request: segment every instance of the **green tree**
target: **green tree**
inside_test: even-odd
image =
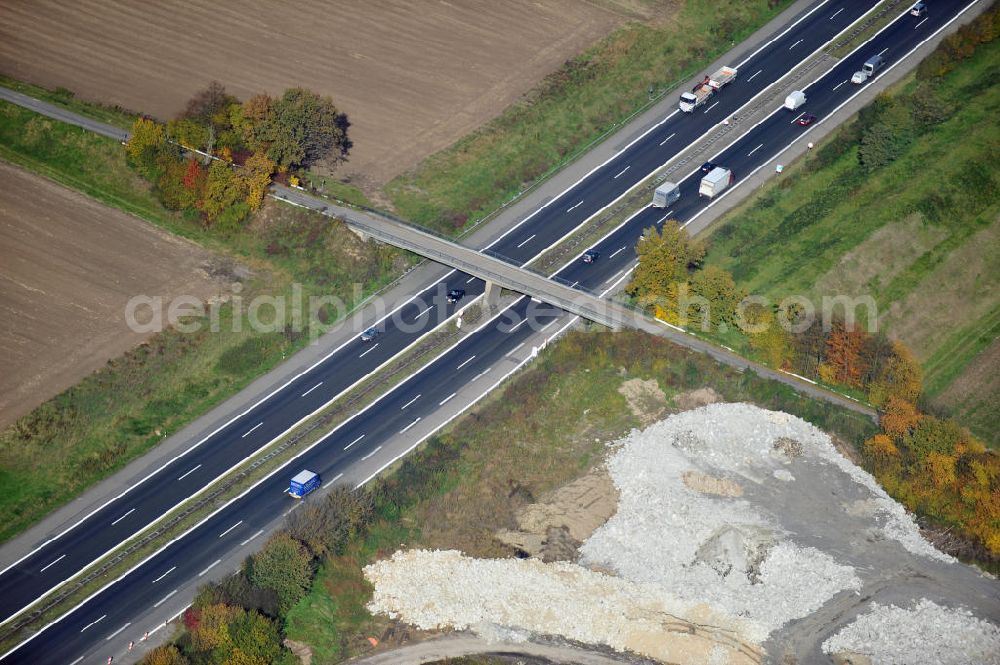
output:
[[[188,665],[188,659],[180,653],[176,646],[172,644],[158,646],[145,655],[141,662],[141,665]]]
[[[261,551],[252,557],[249,566],[249,579],[257,586],[273,590],[277,595],[282,612],[286,612],[310,589],[313,573],[312,558],[304,545],[283,531],[271,538]]]
[[[167,123],[167,134],[175,141],[186,147],[201,150],[205,150],[210,140],[210,129],[204,125],[190,118],[181,118],[172,120]]]
[[[277,658],[281,651],[281,637],[277,625],[272,621],[256,612],[242,611],[230,623],[228,628],[232,643],[232,651],[227,655],[226,662],[235,665],[269,665]]]
[[[289,516],[287,528],[291,536],[307,545],[312,552],[318,556],[331,552],[339,554],[351,538],[369,524],[374,515],[374,502],[370,492],[350,489],[343,487],[337,487],[326,495],[322,501],[309,502]]]
[[[261,207],[264,195],[271,182],[271,177],[276,168],[276,164],[263,153],[254,153],[244,164],[241,174],[245,181],[248,193],[246,202],[251,210],[256,211]]]
[[[134,121],[126,147],[126,153],[130,163],[138,169],[142,175],[151,180],[155,180],[156,174],[156,162],[159,156],[164,152],[167,145],[164,126],[149,118],[141,117]]]
[[[255,152],[266,147],[267,155],[282,168],[307,167],[320,160],[341,161],[346,159],[353,144],[347,134],[350,123],[345,114],[339,111],[331,99],[302,88],[293,88],[285,91],[281,98],[272,101],[265,119],[255,129],[257,145],[247,143]]]
[[[892,340],[891,345],[891,351],[886,360],[881,365],[869,388],[869,399],[875,406],[880,406],[886,403],[890,398],[896,398],[912,404],[916,403],[922,391],[922,368],[907,346],[898,340]]]
[[[214,161],[209,168],[205,184],[201,209],[210,222],[214,222],[223,212],[241,202],[247,197],[246,181],[228,165],[220,161]]]
[[[924,416],[918,421],[910,434],[905,440],[905,446],[917,461],[922,461],[931,453],[937,453],[948,456],[953,455],[955,451],[955,447],[966,438],[964,430],[956,422],[949,420],[943,420],[930,416]]]
[[[708,304],[708,319],[713,329],[722,330],[723,326],[728,329],[732,328],[735,322],[736,307],[746,296],[746,292],[737,287],[731,274],[727,271],[716,266],[710,265],[696,272],[691,282],[691,291],[697,298],[693,306],[698,315],[704,315],[702,308],[705,300]]]
[[[700,265],[705,255],[705,247],[699,242],[694,240],[673,220],[664,223],[661,232],[654,227],[648,228],[640,239],[636,248],[640,260],[626,289],[629,294],[637,298],[642,306],[656,305],[670,315],[677,317],[677,290],[679,285],[687,283],[690,270]]]

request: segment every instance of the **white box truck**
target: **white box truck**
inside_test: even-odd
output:
[[[785,108],[792,111],[796,110],[806,103],[806,95],[800,91],[792,91],[786,98],[784,104]]]
[[[699,197],[713,198],[725,190],[733,183],[734,179],[732,172],[728,169],[723,167],[717,167],[702,178],[699,189]]]
[[[680,197],[680,192],[677,184],[670,182],[664,182],[655,189],[652,203],[652,207],[665,208],[677,201]]]
[[[683,93],[680,98],[679,107],[683,112],[689,113],[712,97],[716,92],[736,79],[738,69],[724,66],[709,76],[705,76],[702,82],[695,86],[692,91]]]

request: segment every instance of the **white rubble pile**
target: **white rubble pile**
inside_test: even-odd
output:
[[[610,568],[628,580],[690,602],[701,601],[751,621],[746,637],[758,643],[786,622],[807,615],[842,590],[859,590],[862,583],[851,567],[839,564],[821,551],[781,539],[780,526],[772,524],[745,500],[710,496],[691,490],[683,482],[684,473],[696,471],[754,474],[755,467],[771,466],[774,443],[782,437],[802,442],[804,455],[829,442],[825,434],[800,419],[742,404],[716,404],[672,416],[641,432],[633,432],[610,457],[608,467],[620,494],[619,511],[581,546],[582,564]]]
[[[620,650],[629,649],[675,662],[705,662],[704,655],[713,649],[719,654],[714,641],[721,638],[737,646],[745,623],[740,619],[723,615],[702,604],[676,601],[658,591],[569,563],[544,563],[537,559],[474,559],[456,551],[397,551],[392,558],[368,565],[363,571],[375,590],[368,607],[371,612],[387,614],[423,629],[455,628],[473,630],[489,640],[523,641],[525,631],[540,634],[553,634],[588,643],[601,643]],[[647,649],[651,636],[666,635],[673,625],[673,643]],[[746,662],[738,657],[732,660],[716,655],[717,662]],[[681,624],[684,617],[698,625]],[[693,650],[698,654],[694,659],[688,657]],[[710,625],[712,630],[695,630]]]
[[[828,654],[850,651],[868,655],[875,665],[910,665],[914,663],[933,663],[941,665],[1000,665],[1000,628],[976,617],[966,610],[946,608],[924,598],[913,609],[905,609],[892,605],[885,606],[873,603],[870,611],[857,617],[855,621],[824,642],[821,649]]]

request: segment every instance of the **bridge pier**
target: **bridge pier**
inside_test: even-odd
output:
[[[485,283],[484,298],[484,309],[488,311],[496,309],[499,305],[500,297],[502,288],[496,283],[487,280]]]

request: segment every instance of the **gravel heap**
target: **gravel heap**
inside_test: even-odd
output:
[[[840,564],[824,552],[783,539],[782,531],[744,499],[709,496],[686,487],[683,475],[699,471],[737,475],[753,473],[758,466],[770,474],[776,441],[786,439],[801,443],[805,456],[826,445],[833,449],[828,436],[802,420],[745,404],[716,404],[675,415],[625,439],[607,463],[620,494],[619,511],[581,547],[582,564],[610,569],[626,579],[687,602],[706,601],[713,607],[749,619],[747,638],[758,643],[787,621],[808,615],[841,590],[860,590],[861,582],[851,567]]]
[[[461,630],[471,629],[487,639],[518,642],[526,638],[525,632],[558,635],[588,643],[598,643],[677,663],[706,663],[714,651],[715,662],[752,665],[754,652],[741,643],[744,622],[738,618],[728,617],[701,604],[676,601],[656,590],[566,562],[544,563],[537,559],[474,559],[456,551],[413,550],[396,552],[391,559],[379,561],[366,567],[363,572],[376,589],[367,608],[428,630],[450,627]]]
[[[966,610],[943,607],[923,598],[913,609],[905,609],[892,605],[885,606],[874,603],[870,612],[858,616],[856,620],[822,644],[823,651],[830,654],[848,651],[869,655],[875,665],[910,665],[914,663],[934,663],[942,665],[1000,665],[1000,627],[979,619]]]

